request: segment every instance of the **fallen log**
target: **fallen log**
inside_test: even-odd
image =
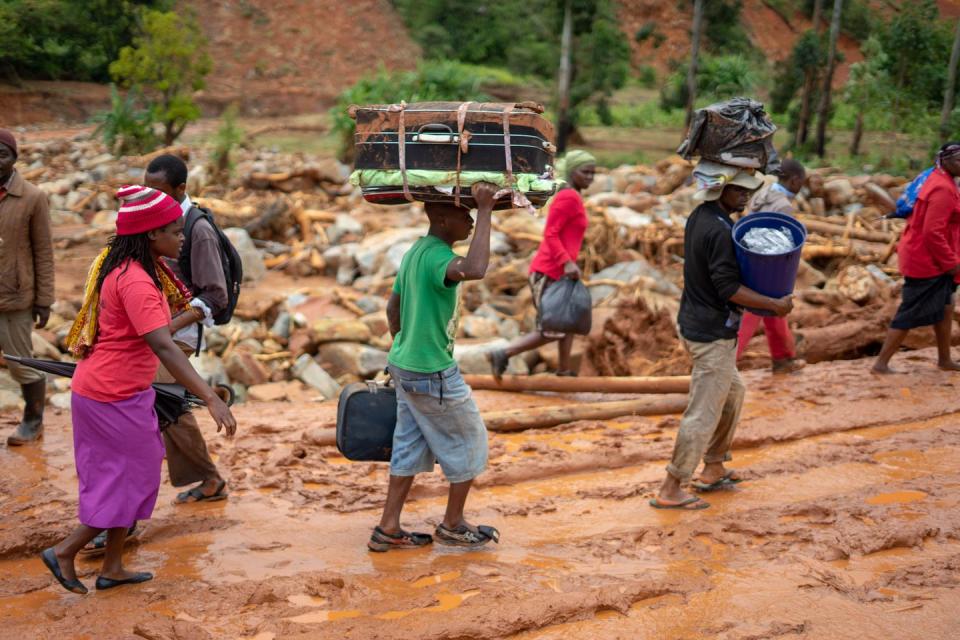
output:
[[[815,232],[839,238],[847,237],[872,242],[877,242],[886,244],[895,238],[896,234],[887,232],[859,229],[817,220],[808,216],[800,216],[799,219],[802,222],[809,232]]]
[[[632,415],[665,415],[682,413],[687,405],[687,395],[671,394],[657,397],[623,401],[562,405],[519,409],[484,413],[482,417],[488,430],[498,432],[509,432],[537,428],[546,428],[581,420],[606,420]]]
[[[689,392],[690,376],[636,377],[595,376],[591,377],[559,377],[551,375],[535,376],[504,376],[499,383],[492,375],[465,375],[464,380],[475,390],[576,392],[663,394],[684,393]]]
[[[582,420],[606,420],[635,415],[667,415],[683,413],[687,404],[687,396],[683,394],[671,394],[652,398],[644,398],[634,400],[535,407],[502,411],[487,412],[480,414],[489,432],[510,432],[538,428],[547,428]],[[327,423],[304,432],[301,440],[315,446],[332,446],[336,444],[336,436],[335,423]]]

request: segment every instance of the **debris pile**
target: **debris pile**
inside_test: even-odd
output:
[[[59,255],[94,255],[115,227],[115,188],[141,180],[145,166],[160,152],[183,156],[190,168],[188,192],[195,203],[211,210],[241,254],[248,283],[233,321],[204,332],[210,349],[193,361],[206,379],[233,384],[241,400],[333,399],[343,384],[377,375],[384,367],[391,340],[385,314],[386,301],[404,253],[427,229],[421,205],[381,207],[367,203],[348,182],[349,168],[332,160],[260,149],[238,151],[232,177],[217,177],[204,149],[171,148],[140,157],[113,158],[97,141],[82,138],[23,146],[20,157],[22,174],[49,195]],[[574,346],[583,374],[642,375],[686,373],[689,365],[674,328],[682,283],[683,228],[693,203],[692,164],[674,155],[652,166],[625,166],[602,172],[584,196],[590,222],[582,253],[583,269],[595,304],[594,333]],[[845,176],[832,169],[811,170],[807,185],[797,199],[798,217],[808,229],[791,321],[808,361],[857,357],[877,348],[897,300],[896,242],[904,221],[883,218],[908,178],[885,175]],[[485,351],[534,328],[534,312],[526,279],[529,261],[542,239],[545,210],[538,218],[517,210],[495,212],[490,266],[485,280],[464,284],[460,338],[455,355],[466,373],[488,373]],[[48,328],[36,334],[38,357],[64,358],[63,339],[81,301],[79,278],[57,303]],[[556,366],[556,347],[550,346],[510,361],[510,373],[546,372]],[[746,351],[745,366],[766,365],[766,350],[757,342]],[[17,389],[0,376],[0,404],[14,401]],[[68,381],[60,381],[53,403],[69,404]],[[927,343],[926,337],[917,335],[915,347]]]

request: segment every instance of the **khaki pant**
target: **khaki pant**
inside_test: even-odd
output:
[[[702,459],[706,464],[731,460],[730,450],[745,394],[745,387],[736,368],[737,341],[733,339],[704,343],[684,340],[683,344],[694,360],[688,404],[681,421],[671,462],[667,467],[668,474],[683,482],[689,480]]]
[[[33,356],[31,336],[34,324],[33,315],[31,309],[22,311],[6,312],[0,313],[0,351],[13,356],[29,358]],[[7,365],[13,378],[22,385],[34,383],[45,379],[44,374],[34,369],[8,361]]]
[[[182,415],[177,422],[170,425],[162,432],[165,446],[169,476],[173,486],[180,487],[220,477],[215,464],[212,460],[195,416],[189,412]],[[173,383],[177,381],[161,364],[155,380],[160,383]],[[190,355],[193,349],[185,350],[185,354]]]

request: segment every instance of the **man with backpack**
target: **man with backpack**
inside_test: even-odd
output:
[[[942,146],[936,157],[936,165],[921,184],[912,209],[907,211],[908,221],[898,246],[899,268],[904,277],[901,303],[891,323],[882,349],[872,369],[874,373],[883,374],[896,373],[889,366],[889,362],[911,329],[930,325],[934,327],[938,352],[938,365],[942,370],[960,371],[960,363],[954,361],[950,352],[954,309],[954,296],[960,277],[960,193],[956,181],[960,174],[960,142],[950,142]]]
[[[203,327],[213,326],[225,310],[233,310],[237,282],[229,282],[229,265],[224,257],[221,235],[207,212],[195,206],[186,192],[188,172],[186,164],[177,156],[166,154],[157,157],[150,162],[145,173],[144,184],[167,194],[179,202],[186,218],[184,229],[184,241],[178,262],[169,266],[193,292],[192,311],[198,320],[174,334],[174,340],[188,355],[199,352],[204,348]],[[193,414],[188,412],[163,431],[171,484],[177,487],[201,483],[177,495],[176,503],[183,503],[221,500],[226,498],[226,482],[219,473],[208,452],[205,441]],[[167,372],[161,370],[161,378]]]

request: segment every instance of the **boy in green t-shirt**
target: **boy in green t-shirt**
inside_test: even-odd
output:
[[[438,543],[476,548],[500,537],[492,527],[470,525],[462,515],[472,480],[487,467],[487,433],[478,410],[452,356],[459,319],[459,282],[483,279],[489,262],[491,214],[497,187],[481,182],[471,188],[478,207],[476,227],[466,258],[453,253],[452,244],[467,239],[474,225],[468,209],[437,203],[424,205],[430,222],[429,234],[418,240],[404,256],[386,312],[394,342],[388,358],[389,370],[397,390],[398,412],[393,444],[388,495],[380,523],[374,530],[367,546],[374,551],[420,547],[434,541],[430,534],[403,531],[400,525],[400,514],[416,473],[432,471],[437,460],[451,486],[444,520],[434,531]]]

